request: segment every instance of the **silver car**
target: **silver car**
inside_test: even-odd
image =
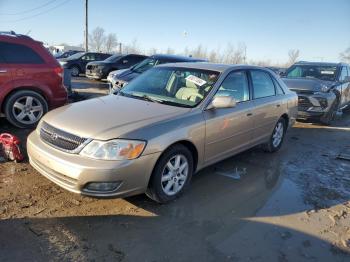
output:
[[[205,167],[262,143],[268,152],[275,152],[281,147],[287,128],[294,124],[297,113],[297,95],[288,89],[282,81],[270,70],[254,66],[224,65],[205,63],[177,63],[157,66],[141,75],[116,94],[68,105],[50,112],[43,117],[37,128],[28,138],[27,147],[31,165],[47,178],[69,191],[91,196],[122,197],[136,194],[145,193],[154,200],[162,203],[170,201],[179,196],[189,185],[192,175]]]

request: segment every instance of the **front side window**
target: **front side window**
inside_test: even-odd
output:
[[[237,102],[249,101],[249,89],[247,77],[246,73],[243,71],[236,71],[238,72],[233,72],[228,75],[222,83],[215,96],[229,96],[233,97]]]
[[[160,67],[158,68],[152,68],[132,81],[121,90],[118,94],[124,96],[140,99],[152,102],[182,107],[194,107],[200,103],[208,94],[217,80],[220,72],[206,70],[172,67]]]
[[[6,63],[13,64],[42,64],[45,62],[44,61],[35,51],[28,47],[23,45],[4,42],[0,42],[0,54],[6,62]]]
[[[253,70],[251,71],[252,85],[253,83],[254,97],[255,99],[260,98],[274,96],[275,94],[275,89],[274,84],[269,74],[266,72],[261,71],[257,70]]]
[[[287,73],[287,77],[292,78],[315,78],[328,81],[334,81],[337,71],[337,67],[335,66],[329,66],[309,65],[295,65],[290,68]]]
[[[88,61],[94,61],[95,59],[95,54],[87,54],[83,56],[82,59]]]

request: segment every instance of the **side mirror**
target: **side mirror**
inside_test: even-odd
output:
[[[237,102],[236,101],[233,97],[229,96],[216,96],[212,101],[207,108],[208,109],[212,109],[227,108],[231,108],[235,107]]]

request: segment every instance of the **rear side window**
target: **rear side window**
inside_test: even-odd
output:
[[[28,47],[23,45],[11,43],[4,42],[0,42],[0,57],[4,57],[2,58],[7,62],[5,63],[14,64],[42,64],[45,62],[44,61],[35,51]]]
[[[275,85],[276,91],[277,96],[278,95],[280,95],[284,94],[284,90],[283,89],[276,79],[273,77],[272,78]]]
[[[269,74],[266,72],[261,71],[257,70],[252,70],[251,73],[253,87],[254,93],[254,99],[272,96],[276,95],[275,94],[275,87],[273,82]]]

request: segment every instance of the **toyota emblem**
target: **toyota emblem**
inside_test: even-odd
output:
[[[51,139],[54,140],[55,140],[59,137],[58,136],[56,133],[52,133],[51,135]]]

